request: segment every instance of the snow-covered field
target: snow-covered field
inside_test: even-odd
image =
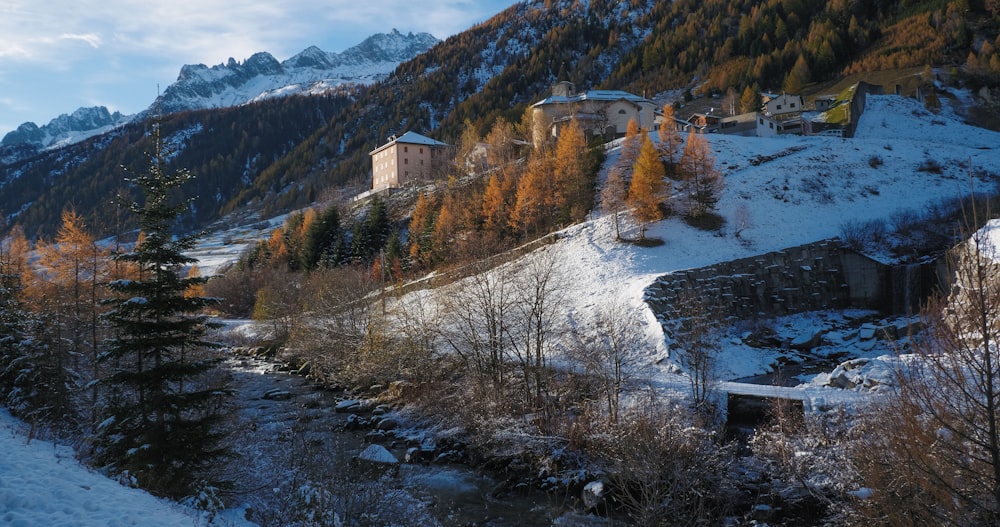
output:
[[[13,527],[124,527],[129,526],[186,527],[207,525],[207,519],[198,512],[170,501],[157,498],[141,490],[124,486],[100,474],[81,466],[76,460],[71,448],[42,440],[28,440],[28,426],[13,418],[4,408],[0,410],[0,524]],[[252,525],[241,519],[243,511],[233,510],[222,513],[212,525],[237,527],[243,525]]]
[[[581,327],[591,324],[602,307],[617,303],[642,324],[647,345],[644,352],[645,377],[651,384],[667,390],[683,390],[686,382],[674,364],[662,329],[643,299],[644,290],[658,276],[838,236],[845,221],[887,218],[899,210],[920,210],[935,202],[969,194],[971,172],[1000,170],[1000,134],[965,125],[947,109],[933,115],[915,101],[894,96],[871,96],[854,139],[786,136],[771,139],[707,135],[727,185],[718,208],[732,226],[737,209],[744,208],[749,214],[750,224],[737,239],[728,225],[721,234],[696,230],[675,217],[651,226],[646,236],[664,239],[662,247],[646,248],[615,242],[612,218],[596,214],[592,220],[560,232],[560,241],[525,257],[529,259],[552,252],[573,284],[563,306],[570,324]],[[0,461],[0,523],[15,525],[192,525],[199,521],[187,511],[112,482],[77,465],[68,449],[25,439],[23,427],[4,413],[0,414],[0,440],[4,453]],[[195,256],[203,259],[202,270],[205,275],[234,258],[260,231],[243,229],[242,233],[211,237]],[[768,372],[775,356],[752,355],[735,338],[722,353],[720,368],[731,379]],[[812,332],[824,317],[800,316],[786,318],[775,325],[791,334]],[[887,348],[871,347],[863,352],[873,374],[886,369]],[[859,390],[809,387],[809,398],[832,400]],[[917,168],[928,160],[942,166],[940,175]],[[848,346],[858,339],[845,335],[841,344]],[[608,166],[616,161],[619,152],[611,151]],[[977,179],[977,190],[988,186]]]

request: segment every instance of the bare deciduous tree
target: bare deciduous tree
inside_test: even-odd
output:
[[[678,296],[675,311],[677,318],[675,343],[678,361],[688,375],[692,394],[692,403],[697,408],[703,408],[711,401],[711,393],[717,382],[717,363],[719,351],[718,330],[721,324],[721,314],[716,308],[689,291]]]
[[[515,323],[508,325],[506,330],[510,340],[510,350],[521,371],[526,408],[541,408],[548,393],[549,359],[552,337],[558,333],[563,321],[561,307],[567,298],[569,282],[560,265],[555,253],[551,251],[541,251],[516,267],[514,277],[515,300],[513,304]]]
[[[601,192],[601,206],[605,214],[612,215],[614,221],[615,231],[615,240],[621,240],[620,219],[620,213],[625,210],[626,204],[627,188],[619,168],[615,167],[609,171],[603,190]]]
[[[442,315],[440,323],[440,336],[444,343],[461,358],[468,371],[484,382],[488,383],[494,397],[502,396],[507,380],[507,365],[510,327],[513,323],[515,294],[513,269],[506,265],[490,270],[488,260],[479,260],[472,264],[473,275],[466,279],[449,287],[440,288],[439,302],[442,307]]]
[[[624,303],[619,299],[605,305],[598,314],[594,326],[588,330],[576,335],[576,342],[570,353],[572,359],[582,367],[586,373],[594,378],[606,406],[608,420],[613,423],[618,421],[621,413],[621,397],[635,377],[640,366],[639,352],[643,345],[642,331]]]
[[[683,408],[651,408],[629,415],[605,434],[607,442],[602,453],[611,461],[610,479],[614,498],[625,510],[637,525],[651,526],[708,525],[720,524],[730,512],[731,502],[726,481],[726,469],[731,453],[713,441],[713,434],[697,426],[697,418]]]
[[[923,311],[923,322],[929,329],[922,338],[914,339],[913,355],[902,358],[897,390],[886,407],[879,410],[878,427],[892,429],[892,433],[870,434],[861,450],[860,467],[874,495],[863,510],[868,518],[880,518],[892,526],[903,523],[888,519],[903,510],[911,524],[1000,525],[1000,268],[997,249],[985,228],[976,231],[952,253],[951,270],[954,282],[949,297],[932,300]],[[972,218],[979,216],[973,204]],[[966,232],[975,230],[967,225]]]

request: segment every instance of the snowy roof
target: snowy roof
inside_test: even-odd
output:
[[[590,100],[599,101],[607,101],[626,100],[638,104],[643,103],[656,104],[648,99],[620,90],[592,90],[585,92],[576,94],[571,96],[553,95],[532,105],[534,107],[551,104],[559,104],[576,103]]]
[[[411,131],[408,131],[401,136],[393,138],[387,143],[370,152],[370,154],[374,154],[392,145],[399,143],[424,145],[434,147],[446,147],[451,145],[433,139]]]

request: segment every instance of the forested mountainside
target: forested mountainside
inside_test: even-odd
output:
[[[856,0],[675,0],[669,3],[652,0],[534,0],[518,4],[399,66],[390,78],[342,97],[258,104],[235,110],[208,111],[169,117],[166,124],[175,132],[186,129],[188,136],[173,161],[192,170],[197,177],[198,208],[189,217],[191,225],[200,225],[247,206],[269,215],[310,204],[337,186],[366,187],[370,172],[368,153],[389,136],[411,130],[454,144],[468,121],[482,135],[499,116],[518,123],[528,105],[547,95],[552,82],[569,79],[580,88],[616,88],[650,96],[677,89],[704,92],[772,90],[808,91],[812,84],[852,73],[930,64],[954,74],[953,81],[995,86],[1000,75],[1000,42],[997,38],[1000,7],[995,0],[885,0],[867,3]],[[51,233],[58,224],[61,208],[72,206],[85,215],[107,206],[113,189],[122,185],[119,165],[138,166],[144,147],[140,137],[147,123],[0,169],[0,213],[11,223],[22,223],[29,234]],[[232,122],[229,136],[209,122]],[[253,126],[235,126],[236,115]]]
[[[332,95],[275,99],[249,105],[223,109],[176,113],[164,116],[161,123],[165,146],[173,150],[172,165],[189,168],[195,177],[184,189],[185,196],[195,198],[180,228],[197,228],[233,210],[234,202],[241,202],[242,195],[252,189],[260,195],[272,198],[280,205],[282,196],[294,200],[298,189],[257,188],[261,171],[286,155],[351,103],[354,92],[346,91]],[[93,231],[103,236],[127,231],[131,225],[121,223],[128,214],[118,208],[118,196],[132,192],[125,179],[131,176],[127,169],[141,170],[149,163],[147,153],[152,151],[151,122],[130,124],[104,135],[7,166],[0,166],[0,209],[11,224],[21,224],[29,237],[49,237],[56,230],[62,210],[68,207],[78,211]]]

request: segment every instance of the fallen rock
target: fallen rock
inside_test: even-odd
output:
[[[360,453],[358,455],[359,460],[371,463],[389,465],[394,465],[399,464],[399,460],[383,446],[376,444],[370,445]]]
[[[272,389],[265,392],[262,397],[266,400],[287,400],[292,398],[293,394],[287,391],[279,389]]]
[[[603,481],[597,480],[586,484],[583,489],[581,495],[582,500],[586,509],[589,510],[595,509],[604,504],[605,499],[606,487]]]

